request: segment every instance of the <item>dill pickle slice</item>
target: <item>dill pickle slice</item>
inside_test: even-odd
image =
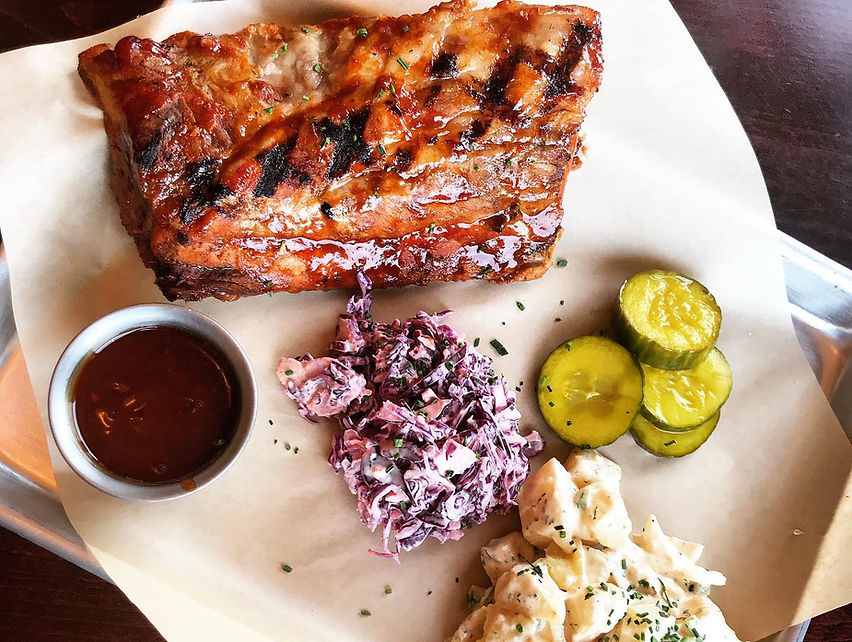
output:
[[[618,338],[640,361],[658,368],[678,370],[691,368],[703,360],[714,346],[719,333],[722,315],[714,297],[705,286],[691,278],[669,271],[655,269],[635,274],[627,279],[620,289],[613,321]]]
[[[682,370],[665,370],[642,364],[642,369],[644,376],[644,396],[641,412],[644,417],[663,430],[678,431],[686,431],[694,429],[708,421],[722,406],[730,394],[732,387],[732,376],[730,366],[719,348],[714,348],[708,355],[706,359],[693,368]]]
[[[720,418],[720,411],[717,411],[710,419],[692,430],[684,432],[670,432],[662,430],[640,415],[636,417],[631,427],[631,433],[638,445],[647,451],[657,456],[666,457],[682,457],[693,452],[706,442],[715,429]]]
[[[583,336],[561,344],[551,353],[542,366],[537,389],[539,405],[545,421],[561,439],[573,445],[585,448],[597,448],[611,443],[627,431],[640,408],[643,396],[642,372],[637,361],[623,346],[608,338],[597,336]]]

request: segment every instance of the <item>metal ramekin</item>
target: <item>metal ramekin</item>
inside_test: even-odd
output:
[[[144,304],[124,308],[100,318],[80,332],[65,349],[55,368],[50,385],[48,404],[49,421],[53,437],[62,455],[71,468],[87,482],[101,491],[122,499],[141,501],[161,501],[188,495],[209,484],[221,475],[233,464],[248,442],[256,418],[257,396],[255,379],[247,357],[233,336],[215,321],[193,310],[170,304]],[[90,355],[116,337],[134,329],[152,326],[168,326],[184,329],[209,341],[220,350],[229,363],[239,386],[240,398],[240,412],[233,436],[220,454],[205,467],[185,480],[162,484],[139,482],[111,472],[93,458],[79,436],[72,404],[73,386],[80,368]]]

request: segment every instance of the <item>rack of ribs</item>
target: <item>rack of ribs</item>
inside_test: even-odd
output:
[[[231,35],[176,34],[161,42],[129,36],[114,45],[95,45],[79,55],[79,72],[103,112],[113,165],[112,183],[124,225],[167,299],[196,300],[210,295],[225,300],[259,293],[355,287],[357,271],[363,271],[378,288],[477,278],[500,282],[538,278],[550,267],[561,230],[563,182],[570,170],[580,164],[583,111],[599,87],[603,67],[599,15],[582,6],[540,6],[507,1],[479,10],[466,0],[453,0],[421,15],[338,18],[310,26],[255,24]]]

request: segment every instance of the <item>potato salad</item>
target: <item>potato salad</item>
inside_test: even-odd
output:
[[[632,534],[632,525],[620,493],[621,468],[593,450],[575,450],[563,464],[552,458],[524,482],[518,497],[522,531],[493,540],[481,550],[481,561],[493,585],[487,590],[470,589],[473,610],[452,637],[450,642],[508,641],[597,642],[739,642],[720,610],[709,598],[710,587],[725,584],[725,576],[696,564],[704,546],[665,535],[654,515],[649,516],[640,534]]]

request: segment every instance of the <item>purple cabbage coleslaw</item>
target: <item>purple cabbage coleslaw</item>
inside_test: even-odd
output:
[[[371,552],[398,560],[399,550],[410,550],[431,536],[441,541],[461,539],[465,528],[484,521],[490,512],[506,513],[515,504],[519,486],[529,475],[529,458],[541,451],[544,443],[537,431],[523,437],[518,430],[520,415],[505,379],[495,372],[490,361],[443,321],[449,312],[430,315],[423,312],[403,322],[381,323],[371,320],[371,283],[364,275],[358,275],[362,293],[353,297],[338,321],[336,337],[326,357],[281,358],[277,372],[285,393],[298,403],[300,415],[312,421],[319,417],[336,417],[343,432],[334,437],[328,461],[337,473],[341,471],[351,492],[356,496],[361,519],[371,530],[382,529],[382,550]]]

